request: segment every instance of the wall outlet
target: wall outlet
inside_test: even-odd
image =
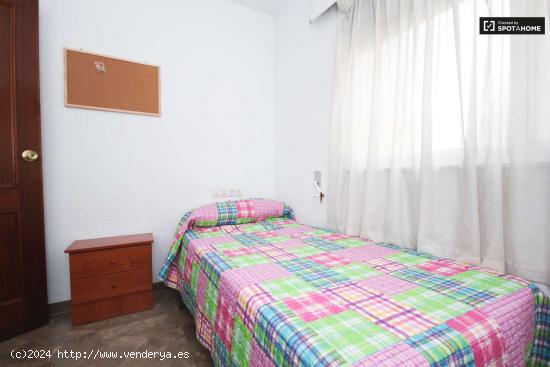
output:
[[[211,195],[215,198],[232,198],[241,197],[242,195],[241,190],[237,188],[232,188],[234,189],[221,189],[213,190]]]

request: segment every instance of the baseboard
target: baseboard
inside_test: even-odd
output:
[[[161,291],[169,290],[171,289],[162,282],[156,282],[152,284],[152,288],[154,293]]]
[[[71,300],[65,300],[67,301],[63,301],[49,304],[48,306],[49,310],[49,317],[59,315],[70,313],[71,309]]]
[[[49,317],[53,316],[66,314],[70,314],[71,310],[71,300],[68,300],[59,302],[48,304],[49,310]],[[153,293],[157,293],[171,289],[162,282],[154,282],[152,286]]]

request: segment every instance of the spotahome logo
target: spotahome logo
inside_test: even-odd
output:
[[[545,17],[480,17],[480,34],[545,34]]]
[[[493,32],[495,29],[495,21],[491,20],[484,20],[483,23],[483,30],[486,32]]]

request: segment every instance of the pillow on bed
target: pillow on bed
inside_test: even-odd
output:
[[[176,238],[179,238],[188,228],[199,227],[211,227],[223,225],[231,225],[255,222],[264,220],[271,217],[284,217],[290,219],[294,219],[294,214],[292,208],[282,202],[273,200],[261,199],[250,199],[244,200],[221,202],[200,207],[186,213],[179,222],[176,232]]]

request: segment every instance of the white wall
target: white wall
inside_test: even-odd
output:
[[[332,102],[332,90],[336,43],[336,9],[332,8],[310,25],[308,21],[310,13],[309,0],[292,0],[286,2],[276,18],[276,170],[276,197],[287,202],[295,209],[299,221],[322,226],[326,226],[326,203],[320,204],[318,199],[314,199],[313,171],[322,170],[323,189],[327,190],[329,126]]]
[[[274,197],[274,174],[274,18],[225,0],[166,0],[155,2],[140,0],[40,0],[40,39],[41,95],[47,260],[49,303],[70,299],[68,257],[63,250],[77,239],[145,232],[153,232],[155,237],[153,260],[154,279],[163,262],[177,222],[185,210],[213,201],[210,190],[222,188],[241,188],[244,196]],[[139,61],[147,61],[161,66],[162,118],[63,107],[63,47],[76,48]]]

